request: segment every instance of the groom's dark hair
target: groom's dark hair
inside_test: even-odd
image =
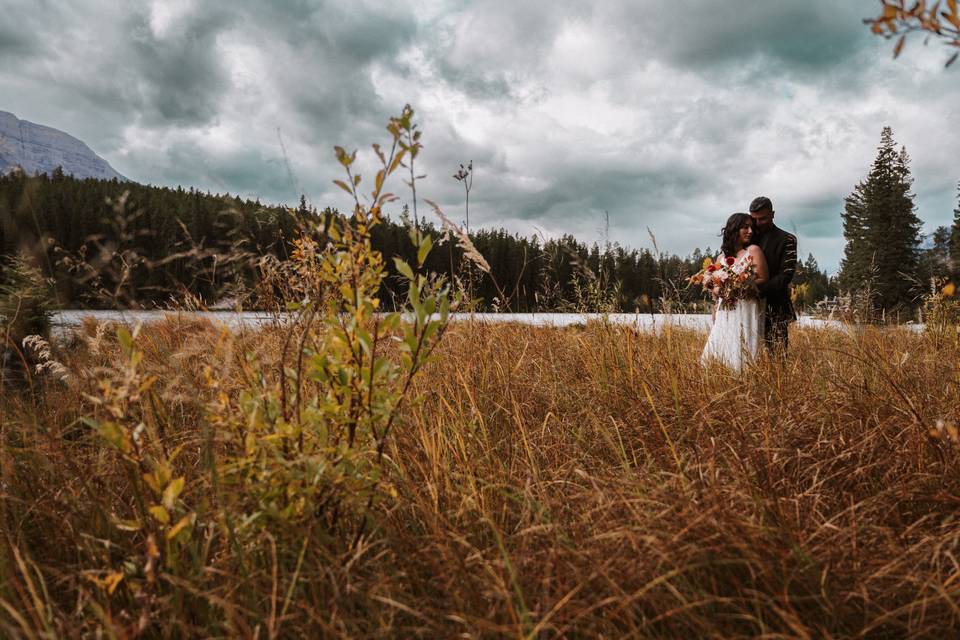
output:
[[[767,210],[773,211],[773,206],[771,200],[765,196],[759,196],[752,201],[749,206],[749,211],[752,213]]]
[[[721,231],[722,244],[721,245],[721,250],[724,256],[736,256],[738,248],[737,244],[737,240],[740,229],[746,224],[754,225],[752,217],[746,213],[739,212],[731,215]]]

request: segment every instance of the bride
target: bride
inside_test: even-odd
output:
[[[757,357],[764,337],[764,302],[756,294],[737,301],[733,308],[726,308],[719,299],[714,309],[712,327],[700,361],[705,364],[712,360],[718,361],[738,372]],[[753,289],[768,279],[768,269],[764,255],[759,246],[750,243],[754,234],[754,222],[750,215],[743,213],[734,213],[728,220],[722,232],[721,254],[716,260],[721,263],[731,256],[735,259],[732,268],[736,271],[748,267],[751,260],[756,270]]]

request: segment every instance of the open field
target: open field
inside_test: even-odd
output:
[[[144,377],[157,376],[150,391],[129,401],[183,483],[162,503],[195,519],[166,542],[128,524],[139,505],[138,476],[80,417],[104,418],[111,409],[84,398],[97,395],[98,374],[123,359],[116,337],[89,324],[60,358],[72,375],[70,385],[36,378],[33,393],[3,393],[0,634],[9,637],[135,637],[577,637],[940,638],[960,624],[960,443],[951,422],[957,419],[958,342],[900,330],[795,330],[787,362],[765,362],[743,376],[698,366],[703,334],[680,329],[656,335],[601,323],[566,328],[454,323],[399,414],[378,485],[383,493],[363,527],[339,525],[337,515],[291,516],[304,479],[283,488],[289,502],[271,518],[290,517],[295,526],[258,526],[242,494],[259,486],[227,484],[237,447],[209,416],[239,395],[252,372],[263,372],[266,388],[276,378],[285,335],[274,330],[225,336],[205,321],[166,321],[145,327],[138,340]]]

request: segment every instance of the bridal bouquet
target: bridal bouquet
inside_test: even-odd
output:
[[[713,262],[709,256],[704,262],[703,269],[689,278],[690,284],[701,285],[702,289],[720,301],[721,308],[728,309],[734,309],[738,300],[756,297],[756,288],[755,284],[756,266],[751,256],[738,261],[733,256],[728,256],[722,261]]]

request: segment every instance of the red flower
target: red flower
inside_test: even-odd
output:
[[[729,266],[733,266],[735,262],[735,258],[731,256],[727,256],[725,260],[726,264]]]
[[[716,264],[711,264],[707,269],[707,271],[712,273],[713,272],[717,270],[718,268]]]

